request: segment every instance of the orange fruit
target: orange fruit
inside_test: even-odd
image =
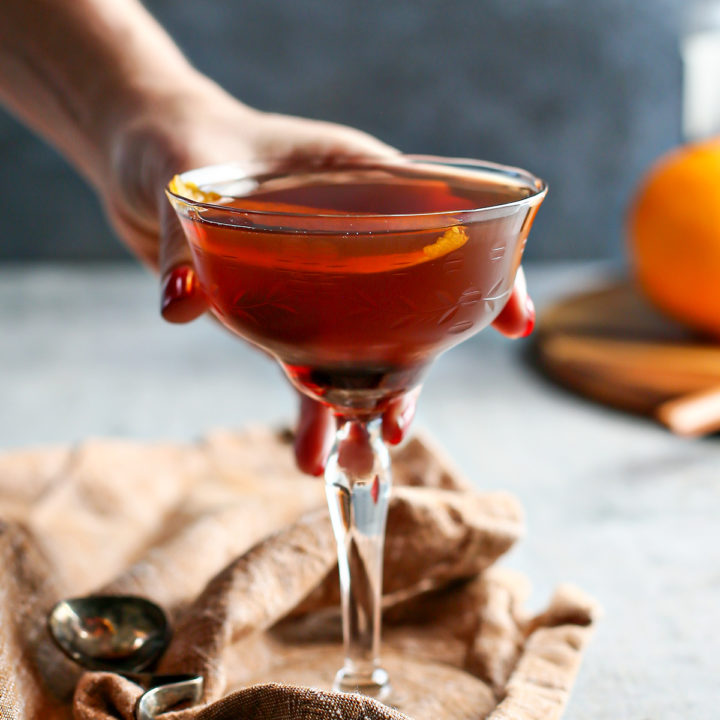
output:
[[[631,203],[628,227],[628,238],[635,274],[644,293],[661,311],[691,327],[720,338],[720,138],[678,148],[661,158],[648,172]]]

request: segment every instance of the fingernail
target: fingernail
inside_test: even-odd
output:
[[[415,403],[410,401],[398,416],[392,429],[391,435],[387,440],[390,444],[395,445],[399,444],[404,438],[415,414]]]
[[[326,457],[323,452],[320,457],[316,452],[308,451],[308,436],[312,433],[308,423],[301,420],[296,431],[294,446],[294,450],[296,463],[298,467],[303,473],[316,477],[320,476],[324,473]]]
[[[391,428],[385,438],[386,442],[392,445],[397,445],[402,441],[404,433],[403,428],[400,427],[400,418],[398,418],[395,424]]]
[[[300,470],[304,473],[313,477],[319,477],[323,475],[325,471],[325,464],[318,460],[311,463],[307,462],[303,463],[298,462],[298,466]]]
[[[532,332],[535,326],[536,320],[536,310],[532,300],[529,296],[526,301],[525,309],[526,309],[527,318],[525,326],[520,336],[523,338],[529,336]]]
[[[161,315],[167,321],[173,323],[184,323],[194,319],[206,310],[206,304],[204,296],[198,282],[197,275],[192,267],[185,265],[181,265],[168,272],[163,280],[161,299]]]

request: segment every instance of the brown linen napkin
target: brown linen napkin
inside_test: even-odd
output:
[[[389,514],[385,572],[386,627],[383,658],[396,681],[395,698],[406,715],[366,699],[303,687],[328,685],[341,660],[335,551],[321,482],[301,476],[294,468],[287,437],[259,428],[240,434],[216,433],[194,445],[176,446],[93,440],[71,450],[58,448],[0,454],[0,598],[0,717],[5,718],[131,718],[140,687],[109,673],[81,673],[54,648],[44,628],[45,614],[57,599],[93,591],[142,594],[163,605],[174,623],[174,638],[160,665],[163,672],[201,672],[207,681],[201,706],[163,716],[172,719],[401,718],[555,718],[563,709],[595,614],[594,604],[578,591],[562,590],[546,612],[536,618],[525,618],[521,608],[528,586],[523,578],[491,566],[522,534],[522,512],[514,498],[502,493],[475,493],[428,440],[415,438],[393,455],[396,485]]]

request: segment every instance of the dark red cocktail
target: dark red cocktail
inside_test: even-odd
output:
[[[390,167],[317,171],[288,176],[268,174],[248,181],[254,185],[244,197],[232,198],[232,183],[212,182],[191,190],[221,206],[181,215],[201,283],[218,318],[235,333],[275,354],[297,387],[333,405],[357,411],[376,411],[390,398],[415,386],[431,359],[489,324],[502,308],[510,292],[536,205],[526,199],[538,191],[527,184],[485,174],[437,172],[433,167]]]

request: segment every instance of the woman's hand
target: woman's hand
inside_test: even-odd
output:
[[[233,160],[239,162],[270,157],[277,159],[325,158],[329,162],[335,159],[357,155],[382,157],[397,152],[376,139],[359,131],[340,125],[258,112],[240,103],[202,76],[197,76],[180,92],[148,99],[119,127],[111,147],[110,173],[101,192],[107,212],[117,232],[131,250],[147,264],[159,271],[161,278],[161,313],[169,322],[189,322],[205,312],[207,308],[196,278],[189,249],[178,221],[165,196],[166,183],[175,174],[189,169]],[[303,471],[315,475],[321,474],[334,437],[335,421],[329,408],[302,396],[295,448],[298,465]],[[527,294],[524,276],[520,269],[510,300],[493,325],[511,338],[529,334],[534,323],[534,308]],[[383,437],[390,444],[399,443],[405,435],[414,415],[419,389],[392,402],[383,419]]]

